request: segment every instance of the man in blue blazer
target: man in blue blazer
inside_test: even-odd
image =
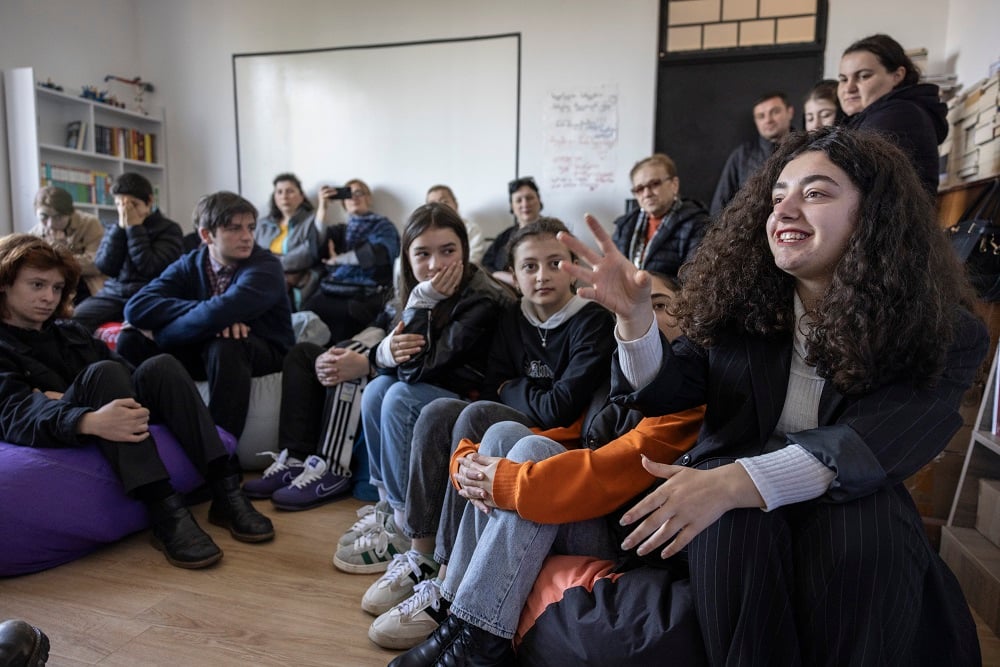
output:
[[[196,380],[208,379],[210,394],[209,408],[215,422],[238,438],[242,433],[248,410],[251,378],[281,371],[284,356],[295,340],[281,263],[274,255],[254,243],[257,210],[250,202],[234,193],[222,191],[202,197],[194,211],[202,245],[171,264],[162,275],[137,292],[124,308],[128,325],[119,337],[118,352],[135,364],[158,352],[169,352],[178,358]]]

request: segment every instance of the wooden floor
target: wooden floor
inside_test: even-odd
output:
[[[337,539],[356,519],[355,512],[362,502],[347,498],[314,510],[292,513],[274,511],[269,502],[258,502],[258,507],[274,519],[278,535],[274,543],[250,545],[233,541],[225,531],[207,523],[207,502],[195,508],[196,517],[226,553],[220,564],[203,571],[186,571],[171,566],[148,544],[148,530],[80,560],[42,573],[0,580],[0,619],[22,618],[44,629],[52,641],[50,667],[90,665],[183,667],[237,665],[326,665],[358,667],[384,665],[397,654],[372,645],[366,635],[372,617],[360,610],[360,597],[377,575],[347,575],[333,568],[331,559]],[[1000,641],[978,618],[984,665],[1000,667]]]

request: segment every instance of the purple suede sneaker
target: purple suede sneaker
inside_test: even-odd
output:
[[[335,474],[329,470],[325,461],[317,455],[311,455],[306,460],[302,471],[289,485],[274,492],[271,498],[275,507],[283,510],[294,511],[310,509],[331,501],[350,491],[351,484],[349,478]]]
[[[259,479],[249,480],[243,484],[244,495],[252,499],[266,499],[271,497],[275,491],[287,486],[302,472],[304,467],[302,461],[290,456],[288,450],[284,449],[278,454],[271,452],[262,452],[257,456],[266,455],[271,456],[274,461],[263,473]]]

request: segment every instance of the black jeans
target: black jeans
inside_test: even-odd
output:
[[[169,350],[181,363],[195,381],[208,380],[210,394],[209,411],[216,424],[238,438],[242,435],[248,412],[252,378],[282,371],[284,351],[272,343],[252,334],[245,339],[215,338],[200,344],[184,346]],[[116,350],[132,363],[137,364],[162,351],[155,343],[137,330],[131,329],[120,332]]]
[[[77,405],[97,409],[118,398],[133,398],[150,410],[150,421],[164,424],[175,436],[188,457],[204,476],[210,463],[229,457],[213,422],[190,376],[176,359],[168,355],[157,355],[144,362],[132,374],[124,364],[114,361],[102,361],[90,365],[78,375],[61,400]],[[167,480],[169,476],[160,458],[152,437],[136,443],[110,441],[94,436],[83,436],[82,440],[96,442],[128,492],[150,483]]]

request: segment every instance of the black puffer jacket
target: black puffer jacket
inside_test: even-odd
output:
[[[179,225],[165,217],[157,210],[152,213],[139,225],[123,229],[116,224],[105,226],[105,234],[95,256],[94,265],[108,277],[100,294],[125,299],[129,298],[145,285],[161,274],[170,264],[182,255],[183,233]]]
[[[921,180],[932,195],[936,193],[939,181],[939,157],[937,147],[948,135],[947,106],[939,100],[938,86],[931,84],[916,84],[895,89],[877,100],[862,111],[849,118],[846,124],[848,128],[873,131],[883,134],[909,155]]]
[[[477,398],[485,380],[485,371],[493,334],[498,329],[498,321],[505,308],[517,301],[513,291],[493,279],[479,267],[469,264],[470,277],[464,279],[460,290],[453,296],[442,301],[432,308],[408,308],[403,312],[404,332],[409,333],[421,333],[428,343],[422,352],[395,369],[400,380],[410,383],[425,382],[453,391],[463,397]]]
[[[667,214],[649,243],[645,253],[645,259],[640,268],[676,277],[681,265],[691,257],[703,238],[711,221],[709,213],[699,201],[681,198],[679,207]],[[613,242],[617,248],[631,260],[633,238],[642,210],[637,208],[614,222]]]

